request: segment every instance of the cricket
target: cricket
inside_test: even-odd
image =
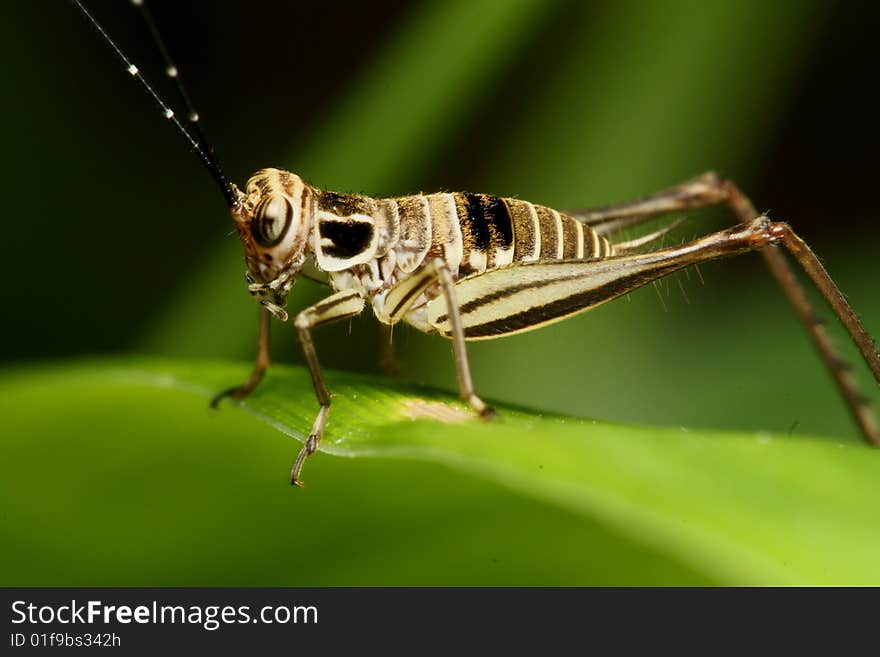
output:
[[[258,170],[241,189],[229,181],[199,125],[199,118],[144,0],[131,0],[146,22],[188,116],[183,123],[80,1],[71,0],[201,161],[219,189],[243,245],[248,291],[261,306],[255,367],[247,380],[216,395],[211,403],[216,407],[224,398],[243,399],[260,384],[269,366],[270,320],[293,321],[313,383],[319,410],[290,472],[290,483],[300,487],[304,461],[319,448],[332,403],[310,332],[323,324],[360,315],[368,304],[379,322],[391,326],[402,321],[426,333],[435,333],[452,341],[459,393],[478,417],[489,419],[496,413],[476,392],[467,355],[467,341],[492,339],[536,329],[591,309],[674,272],[709,261],[757,251],[793,307],[833,379],[865,441],[880,448],[880,430],[866,398],[862,396],[790,264],[795,262],[817,289],[850,336],[876,380],[880,384],[880,356],[877,345],[815,254],[788,224],[762,215],[734,183],[710,172],[641,199],[603,207],[562,211],[522,200],[483,194],[449,192],[380,198],[322,190],[308,184],[295,173],[276,168]],[[726,205],[737,222],[731,227],[673,247],[657,248],[659,240],[681,222],[670,219],[665,227],[635,239],[619,240],[620,232],[659,218],[711,205]],[[316,271],[333,291],[322,301],[289,315],[286,300],[297,278]]]

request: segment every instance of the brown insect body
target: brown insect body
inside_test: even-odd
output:
[[[334,291],[352,290],[370,301],[377,319],[389,325],[402,320],[427,333],[439,329],[428,321],[427,305],[441,293],[438,281],[401,300],[405,306],[387,304],[389,291],[422,268],[439,259],[444,262],[454,282],[498,268],[520,264],[569,260],[595,261],[617,255],[614,247],[605,236],[568,214],[522,200],[461,192],[424,194],[385,199],[317,190],[289,171],[264,168],[249,179],[241,205],[232,211],[245,251],[252,292],[279,317],[287,318],[282,308],[293,279],[310,257],[316,269],[327,274]]]

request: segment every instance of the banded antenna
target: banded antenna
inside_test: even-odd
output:
[[[148,7],[145,0],[129,0],[139,10],[152,38],[154,43],[164,62],[166,76],[172,80],[180,100],[186,109],[188,125],[190,132],[212,159],[216,160],[216,156],[207,139],[201,126],[199,114],[196,109],[187,90],[179,69],[174,62]]]
[[[182,124],[173,111],[162,99],[140,72],[87,9],[80,0],[71,0],[74,4],[97,31],[122,62],[129,74],[137,80],[145,91],[158,106],[164,116],[176,129],[194,151],[220,188],[227,206],[232,209],[240,205],[239,194],[223,172],[218,159],[207,143],[198,123],[198,116],[180,80],[175,67],[157,31],[149,13],[143,5],[143,0],[132,0],[133,4],[140,6],[157,46],[166,62],[166,74],[175,80],[175,85],[189,113],[189,122],[195,132],[195,136]]]

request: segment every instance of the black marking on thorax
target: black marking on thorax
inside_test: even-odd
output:
[[[325,256],[339,260],[348,260],[366,251],[374,242],[375,227],[372,217],[376,209],[376,201],[368,197],[320,190],[317,194],[317,204],[319,209],[318,232],[322,241],[321,250]]]
[[[320,238],[329,240],[330,244],[323,245],[323,252],[330,257],[346,260],[361,253],[372,244],[374,227],[371,223],[349,219],[341,218],[332,220],[321,220],[318,227]]]

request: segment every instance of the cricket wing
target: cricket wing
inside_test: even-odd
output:
[[[591,262],[578,261],[540,262],[495,269],[459,280],[455,287],[465,337],[470,340],[495,338],[531,330],[588,310],[686,265],[678,263],[635,256]],[[441,296],[429,302],[427,309],[428,322],[442,335],[450,338],[451,330],[445,299]]]

